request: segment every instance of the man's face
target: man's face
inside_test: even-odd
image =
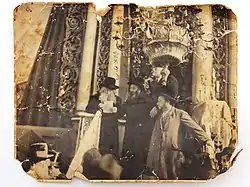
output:
[[[99,99],[101,102],[107,101],[109,89],[105,87],[102,87],[100,90],[100,94]]]
[[[138,86],[134,84],[131,84],[129,88],[129,91],[130,97],[134,98],[134,97],[138,96],[138,95],[140,92],[140,90]]]
[[[108,93],[109,89],[106,87],[102,87],[100,90],[100,94],[103,93]]]
[[[164,98],[163,96],[159,96],[157,102],[156,107],[157,105],[158,109],[162,110],[163,109],[168,109],[172,106],[169,101]]]
[[[159,96],[157,102],[157,104],[156,104],[158,108],[159,109],[163,109],[165,107],[166,101],[164,97],[163,96]]]
[[[163,69],[163,67],[153,67],[152,73],[153,77],[155,77],[157,80],[161,78],[162,77],[161,73]]]
[[[161,72],[161,74],[164,80],[168,80],[167,79],[170,74],[170,71],[168,65],[165,65]]]

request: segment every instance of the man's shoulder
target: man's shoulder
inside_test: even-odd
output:
[[[121,97],[120,97],[116,95],[116,98],[118,102],[122,102],[122,101]]]
[[[89,99],[93,99],[98,100],[99,98],[99,94],[94,94],[92,95],[91,95]]]
[[[187,112],[181,109],[174,107],[173,108],[174,112],[180,115],[180,116],[184,116],[189,115]]]

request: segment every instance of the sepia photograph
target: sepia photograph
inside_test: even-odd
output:
[[[212,179],[225,172],[232,167],[241,150],[237,150],[238,137],[237,76],[237,19],[232,10],[223,5],[169,5],[153,7],[136,4],[111,4],[105,9],[97,10],[93,3],[24,3],[14,9],[14,20],[15,112],[15,156],[24,172],[39,181],[62,180],[69,181],[75,177],[93,182],[104,181],[167,181],[199,181]]]

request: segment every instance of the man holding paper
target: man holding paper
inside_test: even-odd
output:
[[[117,125],[118,117],[117,112],[119,111],[121,107],[122,101],[120,97],[116,96],[114,90],[118,89],[119,87],[115,85],[115,79],[111,77],[106,77],[102,84],[100,86],[100,91],[96,94],[91,96],[87,106],[86,108],[86,112],[95,114],[98,110],[101,110],[102,114],[101,125],[100,133],[99,148],[101,154],[113,154],[117,159],[118,157],[118,123]]]

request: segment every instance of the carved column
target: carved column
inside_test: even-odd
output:
[[[108,76],[112,77],[116,79],[116,85],[119,85],[120,77],[120,70],[122,53],[121,52],[117,47],[117,41],[112,39],[111,38],[110,48],[109,59],[108,72]],[[123,24],[118,24],[123,20],[124,14],[124,6],[122,5],[116,5],[114,6],[113,7],[113,13],[112,24],[111,37],[113,37],[120,33],[122,33],[123,29]]]
[[[192,100],[194,103],[198,103],[204,101],[211,100],[212,78],[213,56],[213,55],[212,51],[206,50],[204,48],[204,41],[200,40],[198,40],[196,44],[196,46],[193,63],[192,87]],[[208,36],[212,34],[212,26],[213,22],[212,15],[211,6],[207,5],[208,6],[199,6],[202,10],[198,15],[202,22],[203,26],[202,25],[202,30],[205,34],[204,33],[203,39],[209,40],[210,39],[211,41],[211,37]],[[207,45],[211,45],[211,42],[206,44]]]
[[[95,41],[96,33],[97,21],[95,12],[95,8],[93,4],[89,4],[88,6],[87,25],[85,34],[85,38],[83,51],[83,55],[81,69],[79,83],[78,89],[77,106],[77,110],[84,110],[87,104],[89,98],[91,85],[92,70],[94,57]]]
[[[229,97],[229,107],[230,105],[232,115],[235,116],[235,111],[237,107],[237,32],[233,32],[229,34],[229,52],[228,50],[229,58],[229,71],[228,75],[229,79],[228,93]],[[234,12],[230,12],[229,17],[229,29],[232,30],[236,30],[237,28],[237,23],[236,16],[232,13]]]
[[[111,8],[104,16],[100,17],[98,17],[99,19],[99,32],[96,57],[95,77],[93,83],[94,81],[94,87],[93,91],[94,93],[98,91],[100,83],[103,82],[104,78],[107,77],[108,73],[109,55],[110,50],[111,36],[113,11]]]

